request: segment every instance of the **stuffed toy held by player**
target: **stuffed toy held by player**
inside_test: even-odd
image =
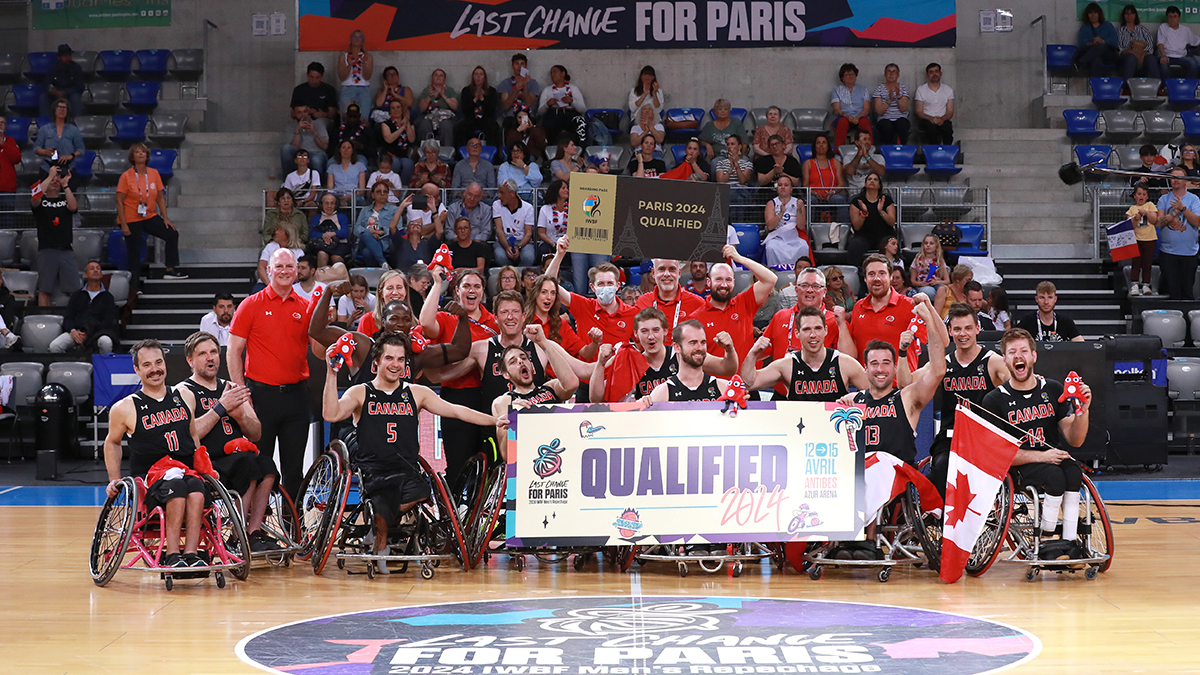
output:
[[[351,363],[356,344],[350,333],[343,333],[331,347],[327,357],[331,366],[335,372],[339,372],[341,367],[346,363]]]
[[[744,382],[739,375],[734,375],[725,388],[718,401],[727,401],[721,412],[728,414],[732,417],[736,417],[738,408],[746,408],[748,389]]]
[[[1080,376],[1074,371],[1070,371],[1064,381],[1064,386],[1063,391],[1057,401],[1060,402],[1071,400],[1073,405],[1073,414],[1078,415],[1082,414],[1082,405],[1085,399],[1083,391],[1084,382]]]

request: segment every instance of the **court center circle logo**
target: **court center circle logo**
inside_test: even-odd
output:
[[[1001,623],[931,610],[848,602],[736,597],[645,597],[609,596],[502,600],[409,606],[321,617],[271,628],[247,637],[236,646],[239,658],[267,672],[324,675],[506,675],[668,675],[726,673],[859,673],[968,675],[1009,669],[1035,658],[1042,646],[1034,635]]]

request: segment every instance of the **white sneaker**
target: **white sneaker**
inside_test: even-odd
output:
[[[1130,285],[1129,296],[1132,297],[1141,295],[1141,292],[1137,283],[1131,283]]]
[[[1142,294],[1147,296],[1155,294],[1149,284],[1142,284]]]
[[[20,340],[20,336],[11,331],[3,335],[3,346],[6,348],[11,348]]]

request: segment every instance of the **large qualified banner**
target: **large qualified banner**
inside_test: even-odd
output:
[[[720,262],[729,222],[729,184],[575,173],[571,178],[569,202],[576,206],[569,221],[570,251],[646,259],[655,257]]]
[[[37,29],[61,29],[160,26],[169,26],[171,22],[171,0],[32,0],[32,28]]]
[[[857,449],[853,438],[863,419],[862,407],[827,403],[773,402],[752,403],[734,417],[723,413],[724,402],[542,406],[510,414],[508,445],[507,537],[509,546],[580,546],[680,544],[855,539],[864,526],[863,453]]]
[[[599,49],[745,48],[798,46],[863,47],[952,47],[956,42],[955,0],[823,0],[819,2],[792,0],[476,0],[429,0],[415,4],[410,0],[299,0],[299,48],[303,51],[344,51],[349,34],[356,29],[364,30],[368,50],[510,50],[546,48]]]

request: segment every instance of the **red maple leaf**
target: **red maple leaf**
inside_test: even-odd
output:
[[[52,223],[54,226],[58,226],[60,221],[59,217],[55,217],[52,222]]]
[[[977,495],[970,490],[970,482],[967,474],[960,472],[957,477],[954,485],[948,487],[946,499],[945,526],[949,528],[956,526],[964,519],[969,506]]]

